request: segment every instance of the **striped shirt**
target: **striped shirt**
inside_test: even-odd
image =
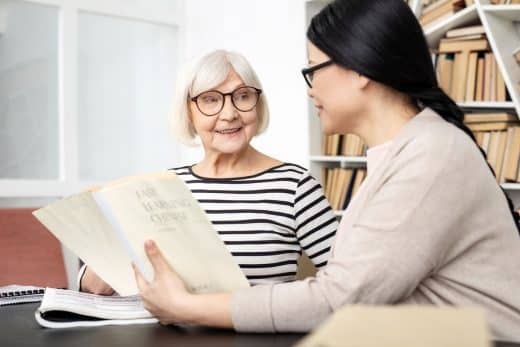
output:
[[[193,172],[191,166],[186,166],[172,169],[185,182],[208,216],[214,227],[252,285],[295,280],[297,269],[297,260],[303,250],[318,268],[326,265],[330,252],[331,246],[338,224],[331,208],[323,193],[321,185],[313,178],[307,170],[295,164],[284,163],[254,175],[232,178],[208,178],[199,176]]]

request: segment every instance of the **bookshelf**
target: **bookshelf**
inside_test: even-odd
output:
[[[480,24],[484,27],[490,50],[495,55],[497,70],[502,74],[507,92],[510,97],[507,101],[462,101],[457,103],[465,113],[486,113],[505,112],[520,115],[520,65],[515,61],[512,52],[520,46],[520,4],[510,5],[496,5],[487,0],[473,0],[464,8],[450,16],[436,21],[423,28],[427,42],[433,54],[438,48],[441,40],[449,30]],[[309,144],[310,172],[323,184],[327,182],[324,176],[324,169],[343,168],[366,168],[366,157],[358,156],[324,155],[322,150],[324,138],[319,121],[311,101],[308,102],[309,134]],[[306,5],[306,23],[309,24],[312,17],[330,1],[320,0],[307,0]],[[520,208],[520,183],[508,183],[500,183],[512,199],[516,209]],[[421,18],[422,0],[409,0],[408,3],[417,17]],[[335,214],[340,218],[342,211],[336,210]]]

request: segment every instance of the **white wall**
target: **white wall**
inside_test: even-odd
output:
[[[262,152],[284,161],[294,162],[308,167],[308,151],[307,104],[306,85],[300,73],[306,62],[304,0],[281,1],[277,0],[224,0],[220,1],[188,0],[185,4],[185,34],[184,61],[195,59],[212,50],[220,48],[238,51],[246,56],[259,76],[269,103],[271,120],[268,130],[253,141],[253,145]],[[183,161],[187,164],[199,161],[202,157],[202,149],[186,149],[183,153]]]

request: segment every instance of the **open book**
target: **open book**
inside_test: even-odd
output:
[[[137,324],[145,324],[159,322],[149,312],[144,309],[141,299],[138,295],[128,296],[105,296],[83,293],[75,291],[51,288],[47,288],[40,306],[35,313],[36,320],[41,326],[49,328],[62,328],[82,326],[116,325]]]
[[[79,257],[105,281],[121,295],[132,295],[138,292],[131,264],[132,260],[147,279],[151,279],[153,271],[144,251],[144,242],[148,239],[154,240],[171,266],[175,269],[191,292],[198,293],[229,291],[249,286],[248,282],[203,211],[183,181],[172,172],[159,173],[127,178],[117,181],[98,190],[79,193],[55,202],[33,213],[59,240]]]

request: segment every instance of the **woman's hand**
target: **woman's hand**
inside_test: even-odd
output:
[[[136,280],[145,308],[160,321],[161,324],[183,323],[187,323],[191,321],[190,303],[192,302],[194,296],[188,292],[182,280],[176,272],[170,266],[155,243],[151,240],[145,241],[145,249],[147,256],[151,263],[154,271],[154,277],[152,281],[148,282],[133,263]]]
[[[96,274],[91,268],[87,266],[83,275],[81,279],[80,286],[80,291],[94,294],[103,295],[113,295],[115,290],[111,287]]]
[[[181,278],[170,266],[154,242],[148,239],[145,243],[145,250],[154,270],[154,277],[151,283],[147,281],[133,263],[136,280],[145,308],[153,315],[158,318],[161,324],[184,323],[203,325],[224,328],[232,328],[231,311],[231,293],[201,294],[192,294],[188,292]]]

